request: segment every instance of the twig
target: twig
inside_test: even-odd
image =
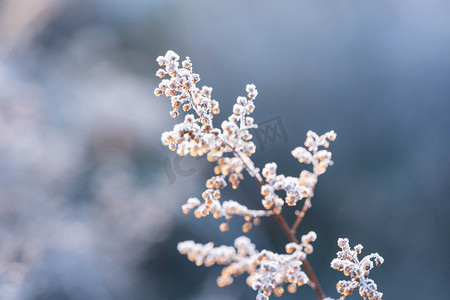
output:
[[[311,206],[311,199],[309,196],[304,202],[303,209],[302,207],[301,211],[296,211],[297,218],[291,228],[291,231],[295,234],[297,229],[299,225],[302,221],[304,217],[306,212]]]
[[[303,267],[311,282],[310,286],[314,289],[318,298],[318,299],[322,300],[326,297],[315,274],[312,268],[307,259],[306,259],[304,260],[303,261]],[[295,235],[291,230],[282,215],[277,215],[275,214],[274,216],[279,223],[282,228],[287,236],[290,242],[295,242],[293,243],[299,244],[298,240]]]

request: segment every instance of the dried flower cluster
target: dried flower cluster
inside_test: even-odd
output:
[[[192,72],[192,64],[188,58],[179,65],[179,56],[172,51],[168,51],[165,56],[158,57],[157,62],[166,68],[157,70],[157,76],[164,78],[167,74],[171,79],[163,79],[158,88],[155,89],[155,95],[160,96],[164,92],[166,96],[170,97],[173,110],[169,113],[175,119],[181,106],[185,112],[193,109],[196,113],[197,117],[191,114],[186,115],[184,122],[175,125],[172,131],[164,132],[162,136],[162,143],[181,156],[189,154],[193,156],[201,156],[207,153],[207,159],[212,162],[217,161],[217,165],[213,171],[217,174],[206,181],[207,188],[202,195],[205,203],[199,204],[192,200],[184,206],[183,210],[187,212],[196,207],[195,215],[198,217],[205,216],[212,212],[215,217],[225,216],[229,218],[233,215],[240,215],[252,218],[270,214],[254,211],[249,211],[245,208],[229,204],[229,213],[221,208],[218,200],[221,196],[220,190],[227,186],[226,178],[234,189],[238,187],[240,182],[244,177],[242,172],[245,168],[245,163],[252,163],[241,156],[250,157],[256,150],[255,144],[250,140],[252,136],[249,130],[257,127],[253,118],[248,116],[255,108],[253,101],[258,93],[255,86],[251,84],[246,86],[247,97],[238,97],[236,103],[233,107],[233,114],[221,124],[221,128],[215,128],[212,123],[213,115],[220,113],[218,101],[211,99],[212,87],[203,86],[200,90],[195,84],[201,79],[198,75]],[[225,153],[235,153],[242,157],[223,157]]]
[[[161,139],[163,144],[179,155],[207,156],[208,161],[215,162],[214,175],[206,181],[206,189],[202,194],[203,202],[196,198],[191,198],[181,207],[185,214],[193,211],[197,219],[211,214],[215,218],[224,217],[226,221],[220,225],[220,231],[227,231],[232,216],[242,216],[245,222],[241,229],[246,232],[261,222],[260,217],[274,216],[290,240],[286,247],[287,254],[278,254],[267,250],[257,251],[248,238],[240,237],[235,240],[235,247],[220,246],[215,248],[212,242],[204,245],[188,241],[179,243],[178,250],[198,265],[210,266],[217,264],[226,266],[217,280],[219,287],[231,284],[234,276],[247,273],[247,283],[258,292],[256,298],[262,300],[268,299],[271,294],[283,295],[285,283],[289,292],[294,293],[299,285],[309,284],[315,291],[320,300],[326,298],[305,255],[313,253],[311,242],[317,238],[314,232],[303,235],[300,243],[295,236],[296,230],[311,203],[317,179],[333,164],[331,152],[327,150],[330,141],[336,140],[336,133],[332,131],[319,135],[312,131],[308,131],[304,146],[295,148],[291,153],[299,162],[312,165],[312,171],[303,170],[298,177],[277,174],[277,164],[273,162],[266,164],[261,173],[255,166],[250,158],[256,149],[249,131],[258,127],[253,118],[249,116],[255,109],[254,101],[258,93],[254,84],[246,85],[247,97],[238,97],[231,115],[217,129],[213,124],[213,116],[220,112],[219,103],[212,98],[212,88],[204,85],[201,89],[196,86],[200,79],[198,74],[193,73],[191,60],[187,57],[180,65],[178,55],[172,51],[168,51],[165,56],[157,57],[158,64],[165,68],[157,70],[156,75],[163,79],[155,91],[156,97],[164,94],[170,98],[172,107],[171,117],[176,118],[181,107],[186,112],[192,109],[196,115],[187,114],[182,122],[175,125],[171,131],[164,132]],[[371,258],[377,263],[382,261],[381,257],[374,254],[363,259],[360,264],[356,256],[362,247],[358,246],[351,252],[348,247],[348,240],[339,240],[343,250],[338,253],[338,260],[333,260],[332,266],[351,276],[351,281],[342,281],[338,283],[338,291],[346,297],[358,286],[361,296],[371,299],[381,299],[382,294],[377,292],[375,283],[366,277],[372,266]],[[261,189],[263,210],[250,209],[236,201],[231,200],[220,202],[221,191],[230,183],[234,190],[244,178],[244,169],[257,181]],[[296,212],[297,216],[295,223],[289,227],[281,214],[284,203],[293,207],[304,198],[303,210]]]
[[[331,131],[319,136],[315,132],[309,131],[304,144],[308,149],[302,147],[298,147],[292,151],[292,155],[299,160],[300,163],[313,164],[313,172],[305,170],[301,172],[299,177],[295,177],[276,174],[277,164],[273,162],[266,164],[262,172],[267,183],[261,187],[261,194],[265,197],[262,202],[263,206],[267,209],[272,209],[275,213],[280,214],[284,203],[290,206],[295,206],[299,200],[312,197],[318,176],[322,174],[326,171],[327,167],[333,164],[331,159],[332,153],[326,150],[319,150],[319,147],[329,148],[329,141],[334,141],[336,137],[336,133]],[[286,195],[283,201],[275,192],[280,190],[284,190]]]
[[[292,293],[296,293],[297,287],[310,282],[307,276],[301,269],[302,262],[306,257],[307,254],[311,254],[314,248],[309,244],[316,240],[316,235],[313,231],[302,237],[302,242],[300,245],[293,243],[286,244],[286,254],[278,254],[267,250],[257,251],[254,244],[245,236],[241,236],[235,240],[234,247],[224,246],[214,247],[214,243],[202,244],[197,244],[192,241],[186,241],[178,244],[178,249],[180,253],[185,255],[198,266],[202,265],[211,266],[215,264],[226,265],[222,270],[221,275],[217,279],[217,284],[222,287],[229,285],[233,282],[233,277],[246,273],[249,274],[246,281],[248,285],[258,292],[256,299],[269,299],[269,296],[273,293],[278,296],[282,295],[284,291],[283,285],[288,284],[287,290]]]
[[[367,298],[371,300],[378,300],[382,299],[383,293],[377,291],[377,285],[373,280],[368,278],[370,271],[374,266],[374,262],[377,267],[385,261],[377,252],[366,256],[361,260],[357,259],[363,248],[361,244],[356,245],[352,250],[350,247],[348,238],[340,238],[338,241],[338,245],[341,249],[341,251],[337,252],[337,257],[331,263],[332,268],[343,272],[346,276],[350,276],[350,280],[348,281],[343,280],[338,282],[336,286],[338,292],[343,295],[346,296],[350,295],[356,288],[359,288],[359,293],[364,299]]]
[[[244,223],[242,228],[243,232],[247,232],[251,229],[253,225],[259,225],[260,221],[260,217],[270,216],[274,213],[272,211],[260,210],[253,210],[249,209],[245,206],[235,201],[231,200],[225,201],[221,204],[218,200],[213,200],[210,206],[209,210],[216,219],[221,217],[225,217],[227,221],[221,224],[220,225],[220,231],[228,231],[229,227],[229,223],[232,217],[236,215],[242,216],[246,222]],[[198,198],[189,198],[186,204],[182,205],[182,209],[185,214],[187,214],[196,207],[194,214],[198,219],[208,214],[204,204],[202,204]]]

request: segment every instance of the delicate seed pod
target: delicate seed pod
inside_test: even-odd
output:
[[[217,190],[214,190],[213,194],[213,198],[216,200],[218,200],[221,196],[220,190],[216,189]]]
[[[201,214],[200,210],[196,209],[194,212],[194,216],[197,218],[201,218],[202,216],[202,212]]]
[[[229,230],[229,224],[227,223],[221,223],[219,227],[219,228],[221,232],[225,232]]]
[[[309,244],[308,244],[304,246],[304,252],[309,255],[312,254],[313,250],[313,246]]]
[[[154,90],[155,97],[156,96],[158,97],[162,95],[163,91],[161,89],[157,88]]]
[[[294,283],[288,285],[288,289],[289,293],[293,294],[296,293],[297,289],[297,285]]]
[[[217,285],[220,287],[228,286],[229,285],[233,282],[233,278],[230,276],[221,276],[217,278]]]
[[[182,210],[184,214],[188,214],[190,211],[191,210],[189,206],[185,204],[183,205],[182,206]]]
[[[212,189],[214,186],[214,185],[211,179],[208,179],[206,182],[206,186],[208,189]]]
[[[192,108],[192,106],[190,102],[188,102],[183,105],[183,110],[187,112],[188,111]]]
[[[374,261],[376,265],[377,266],[381,265],[384,261],[384,260],[381,256],[377,255],[374,260]]]
[[[219,166],[215,166],[214,168],[214,172],[217,176],[218,175],[221,173],[221,168]]]
[[[174,110],[170,112],[170,116],[173,118],[175,118],[179,115],[178,111]]]
[[[242,227],[242,231],[246,233],[250,231],[252,227],[253,226],[251,222],[245,222]]]
[[[257,280],[256,280],[252,282],[251,285],[252,289],[257,291],[261,288],[262,284],[261,281]]]
[[[280,297],[283,295],[284,291],[283,287],[279,286],[275,288],[274,291],[275,296]]]

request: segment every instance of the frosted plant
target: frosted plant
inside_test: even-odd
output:
[[[225,222],[221,223],[219,227],[220,231],[228,231],[231,217],[238,216],[246,220],[241,230],[246,233],[255,225],[260,224],[261,218],[273,216],[278,222],[289,239],[286,249],[286,254],[278,254],[268,250],[258,251],[245,235],[237,238],[233,247],[224,246],[216,247],[211,242],[204,245],[189,241],[178,243],[178,251],[199,266],[225,265],[216,283],[221,287],[231,284],[234,276],[248,273],[247,284],[257,292],[256,299],[263,300],[272,295],[282,296],[286,284],[288,292],[295,293],[298,286],[306,284],[314,289],[319,299],[327,299],[306,257],[314,252],[311,243],[317,239],[315,232],[310,232],[298,240],[295,234],[305,214],[310,207],[318,177],[326,172],[327,168],[333,164],[332,155],[327,149],[332,141],[336,140],[336,133],[332,131],[320,135],[308,130],[303,147],[296,147],[291,154],[301,163],[312,165],[312,171],[303,170],[298,177],[277,174],[277,164],[273,162],[266,164],[261,172],[253,163],[250,156],[257,150],[249,130],[258,128],[253,118],[249,116],[255,109],[254,102],[258,92],[254,84],[246,85],[246,97],[240,96],[234,104],[232,114],[218,127],[214,127],[213,121],[214,115],[220,114],[219,103],[212,98],[212,88],[206,86],[196,87],[201,77],[193,72],[192,63],[188,57],[180,63],[180,58],[174,51],[168,51],[165,56],[158,56],[157,61],[161,68],[155,74],[163,80],[155,90],[155,96],[165,95],[170,98],[172,109],[169,114],[173,118],[179,117],[180,108],[186,112],[192,111],[196,114],[186,114],[184,121],[174,126],[172,130],[163,133],[161,139],[163,144],[179,155],[206,156],[209,162],[215,162],[214,175],[206,181],[206,189],[202,194],[203,202],[197,198],[189,198],[186,204],[182,205],[183,212],[188,215],[192,210],[196,218],[202,218],[211,215],[215,218],[224,218]],[[371,258],[379,265],[384,260],[377,254],[369,255],[359,262],[356,255],[360,253],[362,246],[358,245],[354,250],[350,250],[347,239],[340,239],[339,244],[342,249],[332,263],[333,267],[351,276],[351,281],[339,281],[337,288],[343,300],[358,287],[362,298],[381,299],[382,293],[377,292],[376,284],[367,276],[373,265]],[[236,201],[230,200],[220,202],[221,192],[229,183],[235,190],[244,178],[244,170],[257,181],[261,191],[263,209],[250,209]],[[290,227],[282,215],[284,205],[295,206],[303,200],[302,210],[296,211],[297,218]]]

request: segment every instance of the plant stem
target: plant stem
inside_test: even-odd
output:
[[[296,231],[298,227],[306,213],[306,212],[311,206],[311,198],[306,198],[308,199],[305,199],[303,207],[301,211],[296,211],[297,217],[294,223],[291,228],[291,231],[295,234]]]
[[[310,280],[310,285],[314,290],[319,300],[322,300],[326,297],[315,274],[312,268],[307,259],[306,259],[301,262],[303,262],[303,268],[307,275]],[[239,152],[233,149],[233,153],[245,164],[247,170],[255,179],[261,188],[264,184],[263,180],[260,174],[256,170],[253,163],[250,159],[246,160]],[[276,219],[289,239],[289,241],[294,243],[299,244],[298,240],[295,235],[295,231],[291,229],[284,218],[281,214],[274,214],[275,219]],[[295,228],[296,229],[301,220],[300,220]]]
[[[303,267],[311,282],[310,285],[315,291],[318,298],[318,299],[323,300],[325,297],[324,293],[316,276],[312,268],[307,259],[303,260]],[[279,223],[283,230],[287,236],[290,242],[295,242],[293,243],[299,244],[298,240],[295,235],[293,231],[290,229],[283,216],[274,214],[274,216]]]

